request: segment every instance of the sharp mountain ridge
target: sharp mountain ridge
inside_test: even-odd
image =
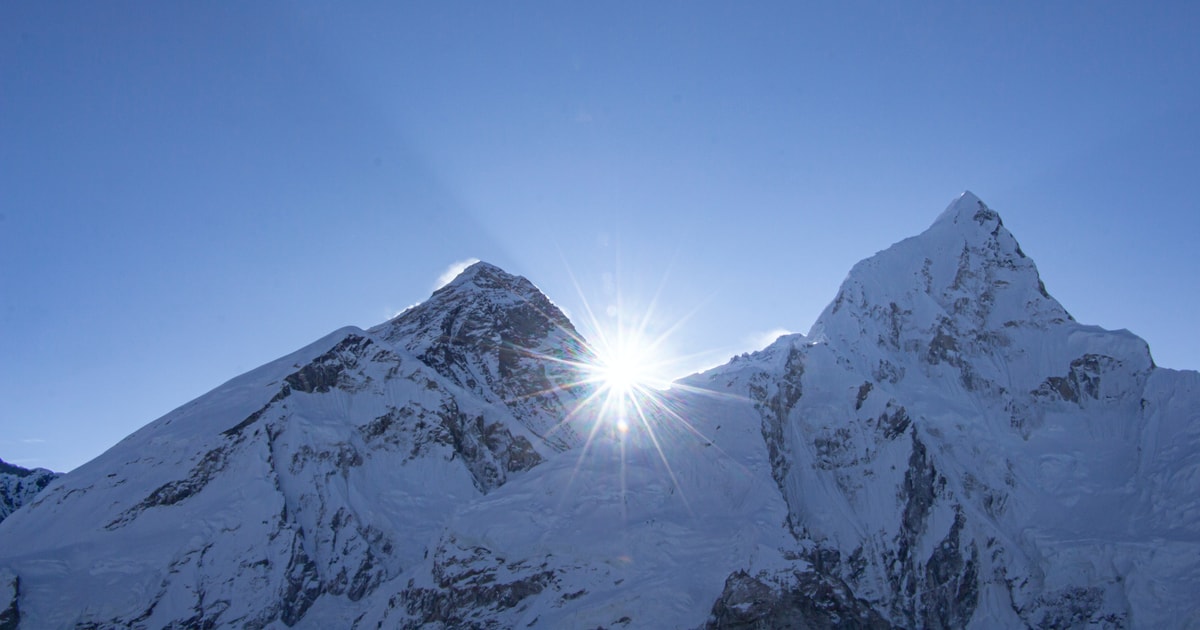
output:
[[[348,327],[235,379],[149,424],[89,463],[55,481],[0,524],[0,628],[219,627],[280,628],[1190,628],[1200,622],[1200,373],[1158,368],[1140,337],[1079,323],[1053,298],[999,215],[975,196],[964,192],[923,232],[858,263],[808,333],[789,335],[642,401],[643,416],[622,432],[610,421],[586,367],[595,355],[567,318],[532,283],[486,263],[474,264],[430,299],[369,330]]]

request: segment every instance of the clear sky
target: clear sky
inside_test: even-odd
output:
[[[965,188],[999,212],[1039,268],[1050,292],[1082,322],[1132,330],[1145,338],[1162,367],[1200,369],[1199,284],[1200,178],[1200,3],[1192,2],[786,2],[401,3],[213,2],[2,3],[0,16],[0,459],[69,471],[135,429],[225,381],[345,325],[371,326],[425,297],[455,261],[482,259],[529,278],[579,322],[585,297],[604,324],[619,288],[624,314],[636,313],[658,295],[652,333],[676,327],[666,346],[687,358],[676,367],[680,375],[763,345],[772,330],[806,331],[855,262],[925,228]]]

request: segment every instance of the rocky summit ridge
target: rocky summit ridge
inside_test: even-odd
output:
[[[29,502],[51,482],[60,475],[44,468],[27,469],[0,460],[0,521],[2,521],[23,505]]]
[[[529,281],[479,262],[421,304],[370,330],[348,327],[231,381],[142,428],[99,457],[56,481],[0,524],[0,627],[507,628],[1190,628],[1200,622],[1200,373],[1156,368],[1145,343],[1133,334],[1079,324],[1052,296],[998,214],[966,192],[924,231],[856,264],[812,329],[683,380],[645,405],[646,418],[622,433],[603,423],[585,370],[592,351],[564,315]]]

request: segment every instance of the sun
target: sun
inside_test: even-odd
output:
[[[653,364],[652,358],[628,348],[622,348],[602,354],[589,368],[600,387],[613,395],[628,396],[640,388],[650,387],[653,382],[657,380],[650,369]]]
[[[586,366],[589,378],[596,386],[596,392],[601,405],[600,416],[621,434],[626,434],[630,430],[629,417],[635,414],[640,403],[655,396],[655,386],[661,379],[654,375],[655,358],[642,346],[622,343],[617,345],[603,344],[596,350],[596,358]]]
[[[568,332],[578,343],[581,351],[567,359],[558,359],[576,369],[580,379],[557,387],[579,391],[581,395],[552,431],[565,427],[583,440],[569,484],[573,483],[585,460],[591,457],[607,458],[616,455],[621,493],[625,492],[627,461],[658,460],[679,497],[687,502],[667,454],[677,452],[680,440],[692,440],[711,448],[715,441],[693,426],[683,394],[710,395],[709,391],[673,379],[681,367],[699,355],[682,356],[675,353],[670,339],[696,311],[665,320],[656,312],[662,287],[647,303],[629,300],[622,294],[619,281],[606,280],[606,308],[596,311],[572,276],[582,309],[579,332],[572,328]]]

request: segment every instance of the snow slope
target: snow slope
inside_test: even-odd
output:
[[[561,407],[583,391],[532,392],[520,373],[500,375],[493,385],[530,392],[536,406],[518,420],[503,402],[466,389],[403,349],[357,328],[344,328],[299,351],[232,380],[141,429],[93,461],[77,469],[0,527],[0,541],[21,540],[21,545],[4,544],[2,565],[20,578],[18,600],[22,620],[35,627],[221,625],[264,627],[321,619],[334,615],[423,557],[426,546],[456,507],[479,497],[558,450],[569,428],[548,442],[530,428],[547,428]],[[474,292],[474,303],[495,303],[493,327],[513,328],[509,309],[526,318],[509,286],[476,284],[471,270],[424,304],[388,324],[396,327],[424,313],[441,310],[447,322],[456,317],[440,297],[457,292]],[[450,345],[462,364],[494,366],[504,345],[466,343],[452,333],[433,340]],[[560,347],[556,319],[523,338],[535,350],[548,344]],[[535,373],[538,362],[560,364],[552,358],[521,357],[520,365]]]
[[[533,628],[969,627],[1188,628],[1200,624],[1200,374],[1155,368],[1146,344],[1133,334],[1078,324],[1047,292],[1035,268],[994,211],[966,192],[925,231],[857,264],[807,335],[792,335],[641,401],[644,417],[628,409],[629,432],[619,430],[586,383],[590,351],[566,318],[529,282],[481,262],[413,309],[369,331],[349,327],[236,379],[152,423],[54,485],[0,526],[0,617],[27,627],[424,627]]]

